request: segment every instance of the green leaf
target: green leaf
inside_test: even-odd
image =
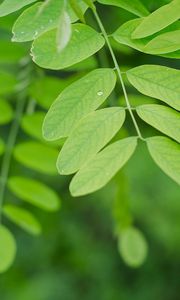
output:
[[[148,149],[153,159],[158,166],[169,176],[176,182],[180,185],[180,145],[166,137],[156,136],[157,137],[152,137],[147,139],[147,143]]]
[[[118,245],[119,251],[122,257],[126,264],[134,268],[139,267],[143,264],[147,256],[148,246],[146,241],[142,233],[137,229],[133,227],[129,227],[121,232],[119,238]]]
[[[78,18],[82,23],[85,23],[84,15],[84,11],[83,10],[79,4],[77,0],[69,0],[70,5],[72,9]]]
[[[11,177],[8,181],[8,186],[11,191],[18,197],[22,200],[23,200],[44,210],[49,211],[55,211],[59,209],[60,205],[60,200],[57,194],[50,188],[44,184],[35,180],[22,177],[16,177]]]
[[[7,101],[7,100],[0,99],[0,125],[8,123],[12,120],[13,116],[13,111],[10,105]]]
[[[180,71],[178,70],[162,66],[154,65],[144,65],[128,70],[127,75],[128,79],[133,86],[140,92],[148,96],[156,98],[168,104],[178,110],[180,109]]]
[[[0,71],[0,95],[4,95],[9,94],[13,92],[15,88],[15,85],[17,82],[14,76],[9,73],[4,71]]]
[[[111,69],[105,69],[98,69],[91,72],[84,77],[73,83],[64,90],[59,96],[53,104],[50,109],[46,116],[43,126],[43,134],[45,139],[50,140],[54,140],[58,139],[62,137],[67,137],[80,119],[89,113],[97,109],[107,98],[115,87],[116,79],[115,72]]]
[[[39,105],[48,110],[52,103],[64,89],[65,88],[74,81],[76,77],[72,76],[68,78],[64,79],[60,79],[52,76],[47,76],[45,77],[36,79],[30,86],[29,91],[30,96],[36,100]]]
[[[9,40],[0,40],[0,50],[1,48],[0,55],[0,63],[3,64],[11,64],[19,62],[27,53],[26,47],[23,46],[25,45],[19,44],[14,44],[9,42]]]
[[[132,34],[132,38],[136,39],[145,37],[153,34],[161,30],[176,21],[180,18],[180,2],[179,0],[175,0],[170,3],[161,7],[145,18]]]
[[[45,113],[41,111],[36,111],[36,112],[32,114],[28,114],[24,115],[21,122],[21,126],[24,131],[31,136],[43,142],[44,140],[42,136],[42,126],[45,115]]]
[[[171,108],[160,105],[155,104],[152,104],[148,105],[143,105],[136,108],[136,110],[139,116],[146,122],[157,129],[165,134],[166,134],[173,138],[179,142],[180,142],[180,117],[179,113],[172,109]]]
[[[25,166],[39,172],[51,175],[56,175],[57,173],[55,166],[57,155],[58,157],[58,150],[55,149],[46,145],[44,145],[40,143],[32,141],[28,141],[30,142],[25,142],[17,145],[14,150],[14,155],[17,161],[24,165]]]
[[[5,147],[4,141],[0,138],[0,155],[2,155],[4,151]]]
[[[141,39],[132,39],[132,34],[135,29],[142,23],[143,19],[144,18],[140,18],[138,19],[134,19],[127,22],[122,25],[114,32],[112,36],[118,43],[123,44],[142,52],[147,53],[151,53],[151,49],[150,49],[146,46],[152,41],[156,39],[156,38],[161,40],[165,34],[171,35],[171,31],[172,32],[179,30],[180,30],[180,22],[178,21],[170,25],[166,28],[161,31],[157,34],[157,33],[149,37],[148,37]],[[160,54],[157,49],[157,53],[154,52],[153,54],[170,58],[180,58],[180,51],[175,51],[171,53]]]
[[[77,21],[78,19],[78,17],[74,10],[73,10],[71,6],[70,1],[67,1],[67,11],[71,19],[71,21],[72,23]],[[76,0],[76,1],[81,9],[81,13],[83,13],[84,14],[88,8],[89,7],[85,4],[83,0]]]
[[[147,16],[149,13],[145,6],[143,4],[140,0],[121,0],[99,0],[97,1],[103,4],[117,6],[122,8],[140,17],[145,16]]]
[[[5,226],[1,225],[0,226],[0,273],[7,271],[12,264],[15,258],[16,252],[16,243],[14,238],[12,234]]]
[[[80,196],[88,194],[100,189],[106,185],[112,178],[123,166],[130,158],[134,152],[137,145],[137,137],[131,137],[129,138],[123,139],[111,144],[92,158],[92,159],[88,161],[86,165],[80,169],[80,171],[76,174],[71,182],[70,187],[71,194],[74,196]]]
[[[18,10],[24,7],[25,6],[30,4],[38,0],[13,0],[13,2],[12,4],[12,0],[4,0],[2,4],[0,6],[0,17],[5,16]]]
[[[169,32],[162,34],[158,36],[153,39],[145,46],[144,51],[150,54],[162,54],[179,50],[180,48],[180,30],[176,30],[176,31]]]
[[[35,218],[33,214],[32,214],[28,211],[22,208],[9,204],[3,206],[3,213],[6,217],[24,230],[33,235],[39,235],[41,232],[41,226],[37,219]]]
[[[46,32],[57,27],[59,22],[59,19],[61,15],[64,11],[64,1],[54,0],[49,0],[45,2],[39,2],[27,9],[21,14],[15,23],[12,30],[13,34],[13,36],[12,40],[16,42],[22,42],[34,40],[45,32]],[[55,38],[54,43],[56,40]]]
[[[57,165],[58,170],[61,175],[70,174],[75,172],[85,165],[88,161],[94,157],[96,153],[102,149],[113,137],[116,134],[123,124],[125,119],[125,110],[119,107],[115,107],[111,108],[107,108],[96,111],[91,113],[82,119],[71,133],[69,137],[65,143],[62,149],[58,158]]]
[[[90,27],[86,25],[82,24],[73,24],[72,27],[72,35],[70,40],[67,46],[59,53],[57,49],[55,41],[57,32],[54,30],[49,31],[45,33],[35,40],[32,47],[32,53],[33,61],[38,65],[44,68],[53,69],[63,69],[75,64],[89,57],[101,49],[104,45],[104,39],[100,34]]]

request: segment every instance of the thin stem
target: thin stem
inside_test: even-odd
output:
[[[115,68],[117,71],[118,76],[121,84],[125,99],[128,111],[129,111],[130,115],[136,130],[138,137],[142,140],[144,140],[144,138],[143,138],[140,130],[134,115],[129,101],[125,85],[122,77],[120,68],[117,61],[116,57],[113,50],[107,34],[103,24],[102,23],[96,10],[94,8],[93,12],[99,26],[105,39],[111,55],[113,61],[115,66]]]
[[[0,220],[1,218],[2,208],[5,191],[7,181],[8,177],[11,159],[12,153],[16,140],[19,128],[19,124],[22,116],[26,100],[25,98],[23,99],[20,98],[17,103],[17,105],[14,120],[12,124],[7,142],[6,149],[3,159],[2,164],[0,178]]]
[[[23,70],[20,75],[22,75],[22,86],[20,90],[18,86],[17,88],[18,98],[15,112],[14,119],[11,126],[10,131],[7,142],[4,156],[2,162],[1,170],[0,175],[0,221],[1,223],[2,209],[6,187],[6,185],[8,178],[11,161],[12,154],[16,141],[20,125],[20,122],[25,108],[27,95],[26,89],[27,91],[27,77],[29,77],[30,69],[29,71],[28,65],[28,61],[27,64],[27,68],[25,68],[25,75]],[[26,83],[24,86],[24,81],[26,81]]]

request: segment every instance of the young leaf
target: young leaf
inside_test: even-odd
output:
[[[8,181],[8,186],[11,191],[18,197],[22,200],[23,200],[44,210],[49,211],[55,211],[59,209],[60,205],[60,200],[57,194],[50,188],[44,184],[35,180],[22,177],[10,177]]]
[[[3,206],[3,213],[6,217],[24,230],[33,235],[39,235],[41,232],[41,226],[37,219],[28,211],[22,208],[9,204]]]
[[[56,38],[57,30],[52,30],[45,33],[35,40],[32,47],[32,53],[33,61],[38,65],[44,68],[52,69],[56,70],[59,69],[63,69],[75,64],[89,57],[101,49],[104,45],[104,39],[100,34],[90,27],[86,25],[82,24],[73,24],[72,27],[72,35],[70,40],[67,46],[60,52],[57,51],[56,43],[54,42]]]
[[[153,34],[161,30],[176,21],[180,18],[180,1],[178,0],[173,0],[172,2],[168,4],[161,7],[145,18],[142,22],[136,29],[133,33],[132,36],[133,39],[143,38]]]
[[[37,1],[38,0],[13,0],[13,3],[12,0],[4,0],[0,6],[0,17],[5,16],[22,8],[25,6]]]
[[[45,139],[50,140],[55,140],[63,137],[67,137],[80,119],[89,113],[97,109],[105,100],[113,90],[116,82],[116,77],[115,72],[111,69],[105,69],[98,69],[91,72],[84,77],[73,83],[64,90],[59,96],[53,104],[50,109],[46,116],[43,126],[43,134]]]
[[[12,264],[15,258],[16,252],[16,243],[14,238],[12,234],[5,226],[1,225],[0,226],[0,273],[7,271]]]
[[[4,151],[5,147],[4,141],[0,138],[0,155],[2,155]]]
[[[172,109],[171,108],[160,105],[155,104],[152,104],[148,105],[143,105],[136,108],[136,110],[141,119],[142,119],[146,122],[160,131],[168,135],[173,138],[179,142],[180,142],[180,117],[179,113]]]
[[[81,168],[79,172],[76,174],[71,182],[70,187],[71,194],[74,196],[80,196],[88,194],[100,189],[108,183],[112,178],[123,166],[130,158],[134,152],[137,145],[137,137],[131,137],[129,138],[123,139],[111,144],[92,158],[85,166]]]
[[[16,42],[22,42],[34,40],[45,32],[57,27],[58,25],[59,19],[62,14],[63,14],[64,10],[64,1],[54,0],[50,0],[43,2],[39,2],[27,9],[22,13],[15,23],[12,30],[13,34],[13,36],[12,40]]]
[[[30,142],[25,142],[17,145],[14,150],[14,155],[16,160],[27,167],[37,171],[43,173],[51,175],[56,175],[57,173],[55,166],[56,159],[58,155],[58,151],[57,150],[53,148],[34,141],[28,141]]]
[[[12,120],[13,116],[13,111],[10,105],[6,100],[0,99],[0,125],[8,123]]]
[[[122,8],[140,17],[147,16],[149,13],[147,9],[140,0],[106,0],[99,0],[97,1],[103,4],[110,5],[112,5],[117,6]]]
[[[61,151],[57,161],[57,167],[59,172],[61,175],[74,173],[86,164],[89,160],[93,158],[97,152],[103,148],[113,137],[116,134],[123,124],[125,119],[125,110],[121,108],[117,107],[107,108],[99,110],[89,114],[80,121],[75,128],[71,133],[69,137],[65,143]]]
[[[137,229],[133,227],[129,227],[120,233],[118,245],[119,251],[122,257],[126,264],[130,266],[135,268],[141,266],[144,262],[146,258],[148,249],[147,243],[142,233]]]
[[[177,31],[168,32],[160,35],[151,40],[144,48],[144,51],[150,54],[162,54],[179,50],[180,48],[180,30],[175,30]]]
[[[180,71],[178,70],[162,66],[154,65],[144,65],[128,70],[127,75],[128,79],[133,86],[139,91],[144,94],[148,96],[156,98],[163,101],[178,110],[180,110]]]
[[[147,143],[148,149],[153,159],[160,168],[177,183],[180,184],[180,145],[166,137],[156,136],[157,137],[152,137],[147,139]]]

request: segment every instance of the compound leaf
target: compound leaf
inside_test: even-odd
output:
[[[137,145],[137,137],[131,137],[124,139],[120,140],[108,146],[103,150],[93,157],[85,166],[81,168],[79,172],[76,174],[71,182],[70,187],[71,194],[74,196],[80,196],[91,193],[101,188],[107,184],[112,178],[123,166],[130,158],[134,152]]]
[[[140,92],[148,96],[156,98],[163,101],[178,110],[180,109],[180,71],[178,70],[162,66],[154,65],[144,65],[128,70],[127,75],[128,79],[133,86]]]
[[[50,140],[54,140],[58,139],[62,137],[67,137],[80,119],[100,106],[113,90],[116,82],[116,77],[115,72],[111,69],[105,69],[98,69],[91,72],[84,77],[73,83],[63,91],[53,104],[50,109],[46,116],[43,126],[43,134],[45,139]]]
[[[0,71],[0,95],[4,95],[12,93],[14,91],[16,83],[17,83],[16,79],[13,75],[9,73],[4,71]]]
[[[141,119],[142,119],[146,122],[160,131],[168,135],[173,138],[179,142],[180,142],[180,117],[179,113],[172,109],[168,107],[160,105],[155,104],[152,104],[148,105],[143,105],[136,108],[136,110]]]
[[[17,177],[10,177],[8,181],[8,186],[11,191],[18,197],[22,200],[23,200],[44,210],[49,211],[55,211],[59,209],[60,205],[60,200],[57,194],[50,188],[46,185],[36,180],[15,176]]]
[[[39,235],[41,232],[41,226],[37,219],[35,218],[33,214],[26,210],[22,208],[9,204],[3,206],[3,213],[6,217],[24,230],[33,235]]]
[[[58,158],[57,165],[58,170],[60,174],[70,174],[75,172],[81,168],[86,163],[95,156],[95,154],[109,142],[118,131],[124,123],[125,117],[125,110],[121,108],[117,107],[107,108],[96,111],[91,113],[82,119],[71,133],[69,137],[65,143],[62,149]]]
[[[60,52],[58,50],[56,46],[56,38],[57,30],[52,30],[45,33],[35,40],[32,47],[32,53],[33,61],[38,65],[44,68],[57,70],[58,69],[63,69],[75,64],[89,57],[101,49],[104,45],[104,39],[100,34],[90,27],[86,25],[82,24],[73,24],[72,27],[72,35],[70,40],[67,46]]]
[[[159,136],[155,136],[147,139],[147,143],[148,149],[153,159],[158,166],[169,176],[176,182],[180,185],[180,145],[173,141],[168,138]]]
[[[12,264],[15,258],[16,252],[16,243],[14,238],[12,234],[5,226],[1,225],[0,226],[0,273],[7,271]]]

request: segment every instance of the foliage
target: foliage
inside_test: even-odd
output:
[[[128,50],[127,46],[140,52],[161,58],[179,59],[180,53],[179,32],[180,0],[165,1],[153,10],[151,0],[145,2],[138,0],[134,1],[98,0],[101,5],[91,0],[68,1],[48,0],[43,2],[31,1],[16,1],[12,4],[9,0],[4,0],[0,6],[0,16],[5,16],[24,7],[24,10],[12,26],[13,42],[32,42],[31,55],[35,65],[28,58],[28,46],[22,45],[22,54],[20,64],[18,55],[10,58],[21,76],[17,79],[14,72],[1,71],[0,78],[2,83],[0,108],[3,114],[0,118],[0,124],[5,125],[12,121],[6,149],[2,140],[0,144],[0,152],[5,152],[2,163],[0,200],[2,205],[6,186],[20,199],[44,210],[53,211],[59,209],[59,197],[47,184],[33,178],[25,178],[16,173],[9,177],[9,170],[12,154],[16,161],[33,171],[32,175],[42,173],[55,179],[58,171],[62,175],[75,174],[70,183],[70,191],[73,196],[87,195],[102,188],[116,175],[114,179],[117,190],[119,186],[118,172],[144,142],[155,163],[179,185],[180,181],[179,143],[180,139],[179,117],[180,75],[179,70],[166,66],[151,63],[128,68],[123,72],[116,54],[118,47],[126,54]],[[125,212],[115,217],[115,233],[118,240],[119,250],[126,263],[133,267],[143,264],[147,254],[147,244],[140,230],[135,228],[130,212],[125,202],[124,206],[115,209]],[[41,225],[34,215],[19,204],[3,204],[2,213],[10,220],[32,234],[37,235],[41,232]],[[105,7],[105,5],[119,7],[127,12],[127,20],[122,24],[115,24],[116,28],[109,36],[97,10]],[[153,100],[137,94],[140,104],[132,103],[128,91],[130,86]],[[19,127],[32,138],[27,140],[26,136],[16,144]],[[140,119],[159,131],[154,133],[153,128],[149,127],[147,138]],[[14,254],[12,242],[12,254],[7,259],[7,264],[0,268],[1,272],[8,268]],[[117,100],[120,95],[117,79],[120,83],[125,101]],[[54,77],[54,70],[62,70],[63,78]],[[13,120],[13,96],[16,96],[16,107]],[[8,230],[3,226],[2,240]],[[163,103],[148,104],[157,100]],[[5,41],[10,34],[5,32]],[[4,99],[12,96],[10,102]],[[49,70],[47,76],[43,68]],[[126,129],[121,129],[125,122]],[[84,15],[87,11],[87,22]],[[96,25],[92,20],[92,16],[96,21]],[[25,9],[28,4],[32,5]],[[91,56],[95,54],[95,59]],[[42,126],[43,138],[41,133]]]

